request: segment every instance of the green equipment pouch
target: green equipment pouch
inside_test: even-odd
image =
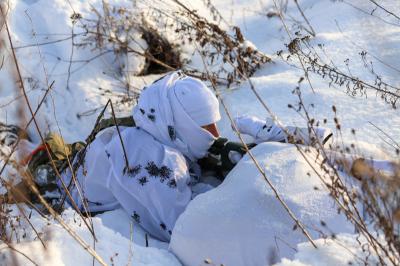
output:
[[[29,172],[31,173],[35,183],[41,195],[50,203],[54,206],[53,201],[59,199],[60,195],[57,183],[57,175],[52,162],[49,157],[46,149],[42,149],[35,153],[30,159],[27,167]],[[72,161],[76,153],[84,147],[84,142],[78,142],[71,144],[66,144],[61,136],[55,133],[49,133],[44,140],[45,144],[49,150],[55,166],[60,174],[68,167],[68,159],[72,165]],[[35,204],[39,202],[35,195],[31,195],[32,200]]]
[[[80,151],[84,151],[86,146],[94,140],[98,132],[102,130],[116,125],[121,126],[133,127],[135,124],[132,115],[128,117],[116,118],[109,118],[100,120],[96,125],[92,132],[86,140],[86,144],[83,142],[77,142],[70,144],[66,144],[63,138],[59,134],[53,133],[48,134],[44,140],[44,143],[49,150],[53,161],[52,163],[49,157],[46,149],[42,149],[33,154],[28,163],[27,170],[31,173],[35,183],[41,195],[50,203],[55,207],[60,207],[58,211],[61,211],[61,206],[57,206],[61,197],[59,188],[57,184],[58,180],[56,172],[53,165],[54,164],[60,174],[71,165],[72,166],[74,173],[78,165],[73,164],[74,158]],[[36,196],[31,194],[32,202],[37,204],[39,201]],[[71,184],[64,184],[68,187]]]

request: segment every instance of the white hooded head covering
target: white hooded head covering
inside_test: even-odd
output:
[[[204,157],[207,151],[215,139],[212,134],[200,127],[217,122],[220,118],[219,107],[218,100],[209,88],[204,85],[200,80],[186,76],[179,72],[174,72],[167,75],[146,88],[141,94],[138,103],[133,110],[133,117],[137,126],[143,129],[149,133],[159,141],[164,144],[177,149],[190,159],[193,160]]]

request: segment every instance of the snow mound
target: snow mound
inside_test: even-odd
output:
[[[294,260],[290,260],[285,258],[279,263],[273,266],[305,266],[314,265],[335,266],[364,265],[366,261],[371,265],[377,265],[379,261],[376,256],[372,255],[366,250],[362,248],[360,242],[365,245],[366,239],[358,235],[340,234],[334,239],[319,239],[315,241],[319,249],[315,249],[310,243],[304,243],[298,244],[298,251],[294,256]],[[389,260],[387,265],[390,265]]]
[[[185,265],[201,265],[206,258],[216,265],[268,265],[274,262],[279,258],[292,257],[296,250],[296,245],[307,240],[299,229],[294,230],[295,223],[290,217],[275,197],[271,189],[256,168],[250,157],[246,155],[229,174],[221,185],[209,192],[199,195],[188,205],[187,209],[179,218],[173,231],[170,248]],[[306,227],[314,239],[321,236],[319,231],[326,231],[329,227],[329,232],[351,232],[353,229],[343,216],[338,214],[335,205],[324,188],[320,180],[293,145],[277,143],[264,143],[255,147],[252,151],[258,160],[265,168],[265,172],[289,207]],[[321,229],[321,221],[326,223],[325,227]],[[318,169],[318,165],[312,166]]]
[[[148,243],[155,247],[145,247],[137,243],[137,238],[141,236],[142,229],[138,228],[136,224],[132,224],[131,233],[129,223],[122,224],[125,214],[120,210],[113,211],[92,219],[94,229],[97,240],[93,246],[93,237],[79,216],[71,208],[62,213],[63,220],[87,243],[94,247],[97,253],[104,261],[108,265],[143,265],[176,266],[181,265],[175,256],[162,247],[162,244],[150,238]],[[14,252],[4,244],[0,245],[2,251],[2,255],[0,259],[0,265],[30,265],[32,261],[35,265],[72,265],[76,266],[85,265],[92,265],[93,259],[91,255],[83,248],[57,223],[53,221],[47,221],[38,214],[33,212],[30,221],[37,230],[41,238],[45,242],[46,250],[26,221],[20,221],[14,236],[20,238],[12,247],[17,251]],[[17,213],[17,207],[13,209]],[[112,215],[114,221],[110,221]],[[95,265],[101,265],[96,262]]]

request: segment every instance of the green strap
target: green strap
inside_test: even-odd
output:
[[[92,142],[95,138],[97,134],[98,133],[104,129],[115,126],[116,124],[117,122],[118,126],[134,127],[136,125],[132,116],[130,116],[126,117],[116,118],[116,123],[115,122],[113,118],[101,119],[100,121],[95,127],[92,133],[86,140],[88,144]]]

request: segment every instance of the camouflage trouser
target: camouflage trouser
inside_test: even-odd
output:
[[[46,201],[56,209],[60,211],[62,206],[60,206],[62,195],[57,183],[59,179],[56,172],[55,167],[59,173],[62,173],[65,169],[71,165],[74,157],[78,151],[85,147],[83,142],[78,142],[71,144],[66,144],[61,136],[52,132],[45,138],[45,142],[42,146],[43,148],[34,153],[30,159],[28,165],[28,170],[33,178],[33,180],[42,196],[44,197]],[[31,195],[31,199],[34,204],[38,204],[39,202],[37,195]],[[51,155],[52,160],[49,158],[48,153],[44,145],[46,145]]]

